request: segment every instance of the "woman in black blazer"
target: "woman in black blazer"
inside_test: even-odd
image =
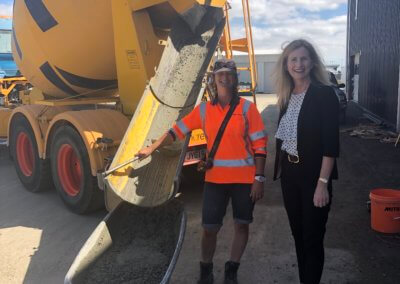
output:
[[[290,42],[284,49],[276,67],[276,86],[280,113],[276,138],[276,151],[274,179],[280,178],[285,208],[288,216],[291,229],[295,242],[299,273],[301,283],[309,284],[320,283],[324,262],[324,249],[323,242],[332,196],[332,179],[338,179],[336,160],[339,154],[339,102],[332,88],[328,86],[327,72],[313,46],[307,41],[301,39]]]

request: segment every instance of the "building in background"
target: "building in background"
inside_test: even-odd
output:
[[[11,46],[12,30],[10,29],[5,29],[0,27],[0,53],[11,53]]]
[[[12,20],[9,18],[1,18],[0,16],[0,53],[11,53],[11,46],[12,28]],[[0,15],[1,17],[1,13],[0,11]]]
[[[398,131],[400,131],[400,77],[399,71],[400,59],[400,0],[385,0],[381,1],[373,0],[349,0],[348,7],[347,57],[347,93],[349,98],[357,102],[360,106],[391,124],[396,126]]]
[[[257,69],[258,78],[256,91],[259,93],[274,93],[275,91],[272,76],[273,70],[278,59],[280,55],[278,54],[255,54],[256,59]],[[248,60],[248,55],[234,55],[233,59],[236,63],[238,67],[244,67],[249,66]],[[239,71],[239,82],[244,83],[251,82],[250,73],[246,71]]]
[[[13,59],[11,51],[12,29],[12,23],[11,19],[0,18],[0,78],[16,76],[19,72],[17,67]]]

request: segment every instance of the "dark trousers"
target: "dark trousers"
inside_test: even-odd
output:
[[[287,156],[283,159],[282,168],[281,183],[285,208],[289,219],[290,226],[295,242],[300,281],[302,283],[309,284],[320,283],[324,262],[324,249],[323,242],[326,229],[325,228],[330,208],[330,203],[324,207],[320,208],[314,206],[313,201],[314,193],[318,180],[307,180],[303,174],[303,167],[301,163],[295,164],[288,161]],[[331,201],[332,195],[332,184],[330,180],[328,187]]]

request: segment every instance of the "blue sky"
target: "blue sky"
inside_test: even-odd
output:
[[[0,15],[9,15],[11,13],[12,9],[11,10],[12,6],[13,0],[0,0]]]
[[[347,0],[250,0],[250,5],[253,29],[253,37],[256,53],[280,53],[282,44],[291,40],[302,37],[307,39],[314,43],[324,59],[326,63],[333,63],[345,64],[346,36],[347,6]],[[230,0],[232,8],[230,12],[233,38],[238,38],[243,36],[244,32],[241,15],[241,0]],[[0,15],[11,15],[13,0],[0,0]],[[0,20],[0,28],[6,26],[10,26],[10,22],[6,20]]]
[[[0,15],[11,15],[12,11],[12,6],[13,0],[0,0]],[[12,25],[11,20],[5,19],[0,19],[0,29],[10,29]]]

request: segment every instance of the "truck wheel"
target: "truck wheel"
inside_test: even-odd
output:
[[[36,140],[31,126],[28,120],[22,114],[16,114],[11,123],[10,146],[10,153],[14,162],[15,169],[19,178],[26,189],[31,192],[37,192],[46,190],[54,186],[53,185],[50,169],[50,163],[48,159],[40,159]]]
[[[91,175],[89,157],[85,146],[80,136],[75,129],[70,126],[62,126],[55,131],[51,145],[51,168],[53,177],[58,193],[62,200],[71,211],[80,214],[87,213],[104,207],[104,199],[103,192],[97,187],[97,179]]]

